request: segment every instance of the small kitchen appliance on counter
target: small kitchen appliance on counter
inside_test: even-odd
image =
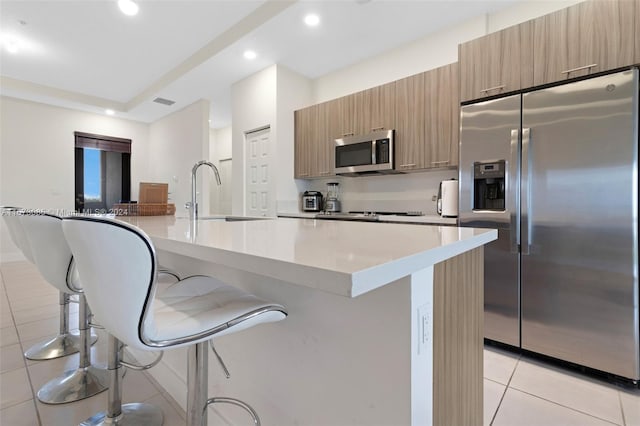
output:
[[[341,203],[339,197],[339,182],[331,182],[327,184],[327,195],[325,205],[325,212],[341,212]]]
[[[317,191],[304,191],[302,198],[302,211],[307,212],[318,212],[322,210],[323,206],[323,197],[321,192]]]
[[[439,187],[437,198],[437,213],[442,217],[447,217],[454,218],[458,216],[458,180],[452,178],[451,180],[441,181]]]

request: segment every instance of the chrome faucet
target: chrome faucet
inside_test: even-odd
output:
[[[208,161],[204,160],[198,162],[194,165],[192,169],[191,184],[191,201],[188,205],[190,212],[190,218],[194,220],[198,218],[198,208],[196,198],[197,194],[196,187],[196,173],[198,168],[203,165],[208,165],[214,172],[217,184],[217,185],[221,185],[221,181],[218,169],[215,165]]]

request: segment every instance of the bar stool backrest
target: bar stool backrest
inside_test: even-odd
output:
[[[34,263],[34,259],[29,242],[20,222],[19,218],[22,213],[17,209],[3,209],[2,215],[9,232],[11,238],[13,242],[23,254],[29,262]]]
[[[61,291],[67,293],[81,293],[80,283],[74,277],[74,267],[72,254],[62,231],[62,221],[60,217],[48,214],[36,214],[26,212],[19,216],[21,226],[29,242],[34,262],[40,273],[46,281]]]
[[[154,247],[146,235],[137,228],[114,219],[78,216],[65,218],[63,222],[63,230],[74,255],[86,298],[96,316],[107,331],[124,343],[134,348],[146,350],[151,349],[141,341],[140,332],[153,326],[153,311],[150,307],[154,297],[157,266]]]

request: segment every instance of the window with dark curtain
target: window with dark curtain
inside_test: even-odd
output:
[[[76,212],[93,213],[103,213],[111,211],[114,204],[130,201],[130,174],[131,140],[79,132],[75,132],[75,208]]]

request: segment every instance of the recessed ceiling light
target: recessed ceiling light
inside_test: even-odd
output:
[[[246,50],[243,55],[245,59],[250,60],[252,60],[256,58],[257,56],[256,52],[251,50]]]
[[[314,14],[309,14],[305,16],[304,21],[307,26],[314,27],[318,25],[320,21],[320,17],[318,15]]]
[[[137,14],[139,10],[139,6],[133,1],[131,0],[118,0],[118,5],[120,9],[124,14],[129,16],[133,16]]]
[[[111,116],[115,114],[115,111],[111,109],[106,109],[105,112],[106,114]]]

